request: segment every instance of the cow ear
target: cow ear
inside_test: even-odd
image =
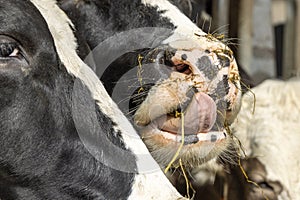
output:
[[[251,188],[252,194],[251,192],[247,195],[252,195],[251,198],[254,194],[255,198],[253,199],[258,199],[255,197],[261,197],[262,195],[262,190],[264,193],[263,197],[264,196],[268,197],[268,199],[276,199],[277,196],[282,192],[283,188],[282,184],[278,181],[272,181],[267,178],[267,172],[264,164],[257,158],[250,158],[250,159],[243,161],[243,166],[245,170],[248,175],[250,180],[256,183],[255,185],[251,184],[252,190]],[[257,184],[259,187],[256,187]]]

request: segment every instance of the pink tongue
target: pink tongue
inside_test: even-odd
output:
[[[195,94],[191,102],[188,106],[184,113],[184,135],[188,135],[208,132],[213,126],[216,120],[216,105],[212,98],[205,94],[200,92]],[[157,121],[159,129],[176,134],[181,134],[182,120],[180,117],[176,118],[168,116],[161,116]]]

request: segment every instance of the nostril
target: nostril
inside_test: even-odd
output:
[[[176,71],[187,75],[192,74],[191,66],[185,63],[186,62],[188,58],[187,54],[182,54],[180,58],[181,59],[176,58],[174,62],[174,60],[175,52],[174,52],[170,50],[165,50],[158,52],[154,52],[156,57],[156,59],[155,59],[157,63],[162,64],[169,67],[172,71]]]
[[[175,66],[176,71],[177,71],[181,73],[187,74],[187,75],[192,73],[192,72],[189,65],[185,64],[179,64]]]

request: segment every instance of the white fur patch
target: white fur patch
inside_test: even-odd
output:
[[[132,126],[107,93],[104,87],[96,75],[79,57],[76,52],[77,45],[76,43],[76,39],[70,27],[73,26],[71,22],[62,10],[56,5],[56,1],[52,0],[31,0],[39,10],[48,24],[51,33],[53,37],[57,52],[62,62],[66,67],[69,73],[83,81],[90,90],[94,98],[98,103],[100,110],[105,114],[111,118],[111,120],[117,124],[117,129],[122,131],[122,135],[127,146],[136,154],[140,154],[147,153],[148,151]]]
[[[198,28],[196,24],[195,24],[185,15],[175,6],[168,1],[166,0],[142,0],[142,3],[146,5],[150,5],[154,7],[158,7],[159,12],[160,11],[165,11],[162,15],[163,17],[167,17],[176,28],[176,31],[181,33],[192,34],[196,32],[197,33],[201,35],[205,35],[205,34],[202,30]]]
[[[47,23],[54,40],[55,46],[58,54],[62,62],[66,67],[69,73],[80,79],[90,90],[94,98],[98,103],[100,110],[105,114],[110,117],[111,120],[117,124],[116,129],[121,130],[122,136],[127,147],[132,150],[137,157],[137,164],[139,169],[143,170],[144,165],[150,165],[152,169],[157,169],[157,171],[150,173],[137,175],[135,181],[130,199],[176,199],[180,197],[178,193],[171,185],[164,175],[159,169],[159,167],[151,156],[146,147],[132,126],[107,93],[104,87],[96,75],[79,57],[76,52],[76,48],[77,46],[75,37],[70,27],[73,26],[71,22],[66,15],[56,4],[56,0],[31,0],[31,1],[41,13]]]
[[[204,50],[208,49],[223,49],[226,47],[220,41],[216,42],[210,41],[205,37],[206,33],[204,32],[194,23],[185,15],[174,5],[167,0],[141,0],[143,4],[152,6],[153,7],[157,7],[159,11],[165,11],[160,15],[169,19],[172,24],[176,27],[173,34],[162,43],[168,44],[174,48],[178,48],[180,49],[184,48],[186,49],[199,48]]]
[[[149,174],[140,174],[136,176],[135,183],[133,187],[133,191],[130,197],[129,196],[129,200],[161,200],[177,200],[181,199],[182,200],[187,199],[182,197],[181,197],[177,191],[171,184],[165,175],[161,176],[161,171],[160,171]]]

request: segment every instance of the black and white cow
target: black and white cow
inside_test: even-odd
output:
[[[106,89],[113,99],[136,127],[155,160],[164,168],[169,164],[180,147],[180,151],[171,168],[178,168],[180,159],[185,168],[191,172],[197,167],[205,165],[215,166],[214,159],[226,150],[231,141],[226,126],[232,122],[238,112],[241,92],[239,82],[239,76],[235,60],[230,49],[220,41],[202,31],[172,4],[166,0],[63,0],[59,0],[59,5],[73,21],[79,42],[79,54],[90,64],[102,81]],[[93,49],[92,53],[87,56],[86,49]],[[180,143],[184,143],[181,149]]]
[[[141,156],[148,165],[156,166],[142,141],[136,136],[136,132],[122,113],[111,100],[97,77],[77,55],[75,38],[71,29],[72,25],[63,11],[59,9],[54,0],[0,0],[0,200],[8,200],[75,199],[177,199],[181,198],[159,169],[146,173],[139,173],[139,160]],[[96,142],[100,140],[104,146],[99,149]]]

